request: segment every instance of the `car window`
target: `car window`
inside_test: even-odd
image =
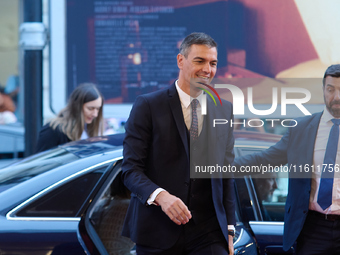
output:
[[[241,209],[242,218],[246,221],[253,221],[257,220],[270,221],[284,221],[284,208],[288,190],[288,173],[283,171],[282,168],[270,174],[267,174],[265,179],[263,176],[258,177],[250,176],[243,178],[237,178],[235,181],[237,188],[238,201]],[[248,148],[239,148],[238,152],[238,156],[245,156],[245,155],[259,152],[264,148]]]
[[[90,173],[86,174],[66,183],[63,185],[49,192],[42,197],[34,201],[27,206],[16,214],[17,217],[77,217],[82,207],[87,200],[91,192],[94,188],[105,171],[109,164],[105,164],[96,169]]]
[[[15,164],[0,170],[0,193],[5,190],[9,188],[25,181],[29,179],[49,171],[65,164],[78,160],[80,158],[70,153],[64,149],[57,148],[30,158],[21,161]]]
[[[236,188],[237,199],[239,206],[240,210],[239,212],[243,221],[247,222],[256,220],[255,213],[256,209],[255,207],[255,203],[251,197],[251,193],[248,192],[253,188],[249,187],[249,182],[250,181],[246,182],[246,178],[237,178],[236,177],[235,182],[237,189]]]
[[[274,173],[273,176],[266,178],[253,178],[254,187],[257,195],[264,222],[265,221],[284,221],[284,211],[285,203],[288,191],[288,173],[283,173]]]

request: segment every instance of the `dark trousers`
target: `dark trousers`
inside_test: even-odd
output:
[[[340,220],[334,220],[334,221],[323,219],[312,214],[313,213],[308,213],[305,223],[300,235],[297,240],[297,255],[340,255]]]
[[[143,246],[138,244],[136,245],[136,249],[137,255],[228,255],[228,246],[223,234],[221,230],[216,217],[214,217],[204,222],[199,224],[195,224],[191,219],[187,224],[184,225],[180,236],[177,242],[171,248],[166,250]]]

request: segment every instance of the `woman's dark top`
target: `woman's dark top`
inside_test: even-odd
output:
[[[71,141],[67,136],[66,134],[62,132],[59,128],[53,129],[50,127],[50,123],[49,123],[42,127],[42,128],[39,134],[39,136],[36,147],[35,153],[47,150],[53,148]]]

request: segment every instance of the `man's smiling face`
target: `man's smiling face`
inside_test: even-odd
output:
[[[200,87],[204,88],[204,86],[200,86],[197,82],[200,82],[209,84],[214,77],[216,73],[217,67],[217,50],[215,46],[211,48],[205,45],[199,45],[194,44],[190,48],[188,52],[188,56],[186,57],[181,54],[178,54],[177,59],[177,63],[180,70],[179,79],[179,85],[184,92],[190,95],[190,88],[194,95],[202,91],[196,87]]]

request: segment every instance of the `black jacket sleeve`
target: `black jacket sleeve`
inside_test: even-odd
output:
[[[56,129],[52,129],[49,124],[49,123],[42,127],[42,128],[39,134],[39,136],[36,147],[35,153],[36,153],[50,149],[58,146],[59,145],[64,144],[71,141],[67,136],[67,135],[62,132],[58,129],[58,126]]]

